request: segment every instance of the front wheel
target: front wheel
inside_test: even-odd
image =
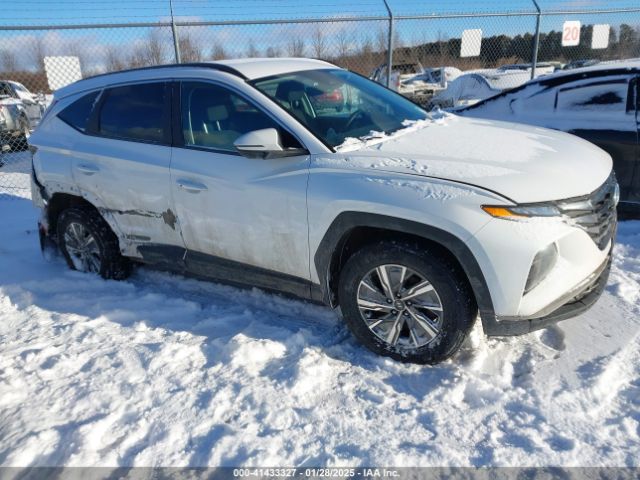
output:
[[[120,280],[128,277],[131,271],[131,261],[121,255],[117,238],[105,220],[94,209],[86,207],[74,207],[66,210],[60,215],[57,226],[58,245],[70,268],[78,271],[97,274],[106,279],[113,279]]]
[[[412,243],[383,242],[365,247],[354,254],[347,262],[342,270],[339,285],[339,302],[345,321],[356,338],[368,348],[376,353],[402,361],[423,364],[432,364],[440,362],[452,356],[459,348],[477,316],[477,309],[473,295],[463,275],[455,264],[442,255],[438,249],[431,249]]]

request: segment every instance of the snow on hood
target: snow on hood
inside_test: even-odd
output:
[[[471,184],[496,192],[520,203],[540,202],[582,196],[596,190],[610,175],[612,168],[611,157],[599,148],[572,135],[541,128],[488,120],[464,118],[442,113],[437,119],[417,122],[390,136],[379,136],[364,140],[348,139],[338,150],[343,156],[329,163],[346,168],[361,168],[434,177]],[[317,160],[318,163],[327,162],[326,158]]]

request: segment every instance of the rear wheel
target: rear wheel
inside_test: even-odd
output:
[[[443,258],[439,251],[408,243],[384,242],[365,247],[350,258],[342,270],[339,287],[340,306],[345,320],[355,337],[372,351],[401,361],[425,364],[438,363],[448,358],[458,350],[478,314],[473,296],[463,275],[453,263]]]
[[[57,227],[58,245],[70,268],[79,271],[97,274],[106,279],[114,279],[119,280],[129,277],[131,270],[131,261],[120,254],[117,238],[106,222],[94,209],[86,207],[74,207],[64,211],[60,216]]]

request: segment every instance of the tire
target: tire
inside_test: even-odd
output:
[[[117,238],[105,220],[101,217],[97,211],[89,207],[74,207],[63,211],[58,220],[57,227],[58,245],[68,265],[71,269],[99,275],[105,279],[123,280],[129,276],[132,268],[131,261],[121,255]],[[80,247],[84,241],[84,246]]]
[[[344,318],[353,335],[365,346],[374,352],[404,362],[423,364],[435,364],[448,359],[459,349],[477,316],[476,302],[466,279],[458,267],[444,257],[438,249],[421,246],[411,243],[383,242],[364,247],[349,258],[341,271],[338,290],[339,303]],[[382,279],[387,276],[389,289],[385,289]],[[395,298],[389,298],[389,290]]]

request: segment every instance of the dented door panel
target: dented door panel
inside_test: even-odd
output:
[[[249,159],[239,155],[174,147],[172,163],[172,186],[175,203],[186,246],[188,250],[287,274],[305,279],[309,278],[308,229],[307,225],[306,190],[308,176],[309,156],[303,156],[269,160],[259,159]],[[184,188],[185,181],[197,183],[207,188],[199,190]]]
[[[183,246],[177,222],[178,220],[171,204],[170,193],[170,147],[159,145],[104,138],[84,137],[74,151],[72,165],[74,180],[84,196],[93,198],[96,205],[103,215],[117,224],[121,234],[121,245],[127,245],[128,253],[137,256],[136,246],[140,244],[155,243]],[[82,148],[85,141],[87,149]]]

